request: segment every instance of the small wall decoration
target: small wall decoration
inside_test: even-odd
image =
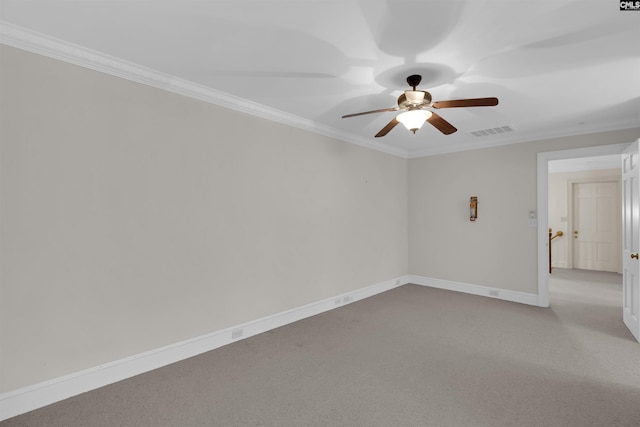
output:
[[[470,199],[470,221],[474,221],[477,219],[478,215],[478,200],[477,196],[471,196]]]

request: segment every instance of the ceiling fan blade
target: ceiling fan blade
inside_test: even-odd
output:
[[[401,123],[395,118],[394,118],[382,129],[374,136],[377,137],[375,138],[384,136],[391,130],[399,123]]]
[[[453,133],[457,131],[457,129],[447,121],[440,116],[433,112],[431,117],[426,120],[444,134],[448,135]]]
[[[342,116],[342,118],[347,118],[352,117],[369,114],[375,113],[386,112],[394,111],[398,111],[400,109],[397,107],[393,107],[389,108],[383,109],[369,111],[357,113],[350,114]]]
[[[438,101],[433,103],[432,106],[434,108],[444,108],[467,107],[490,106],[498,105],[498,99],[494,97],[487,98],[480,98],[466,99],[454,100]]]

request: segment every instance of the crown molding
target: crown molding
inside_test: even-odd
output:
[[[307,119],[275,109],[217,90],[118,58],[40,33],[0,20],[0,43],[34,53],[128,80],[185,96],[226,108],[321,135],[403,158],[408,158],[410,154],[405,150],[383,144],[333,128],[319,124]]]
[[[613,123],[606,126],[588,127],[583,127],[579,129],[572,129],[562,132],[548,132],[540,131],[527,135],[527,137],[516,137],[512,135],[504,139],[492,139],[485,141],[472,141],[459,145],[454,148],[428,148],[414,150],[407,154],[407,159],[413,159],[443,154],[447,154],[480,149],[497,147],[522,143],[534,142],[562,138],[566,138],[599,133],[619,131],[640,128],[640,122],[633,122],[623,122]]]
[[[328,126],[221,91],[217,90],[118,58],[0,20],[0,43],[20,49],[149,86],[178,94],[219,106],[331,138],[405,159],[409,159],[448,153],[494,147],[532,141],[625,129],[638,127],[638,122],[628,123],[617,123],[604,127],[574,129],[558,133],[540,131],[521,139],[515,134],[506,139],[494,139],[483,141],[474,140],[454,147],[427,147],[410,151]]]

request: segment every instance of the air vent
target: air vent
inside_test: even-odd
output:
[[[497,135],[512,132],[515,130],[509,125],[497,127],[468,132],[470,134],[477,137],[482,137],[486,136]]]

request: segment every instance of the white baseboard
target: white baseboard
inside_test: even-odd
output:
[[[9,392],[0,395],[0,421],[28,412],[82,393],[104,386],[168,365],[252,336],[277,328],[392,289],[409,283],[488,297],[537,306],[539,297],[534,294],[412,275],[406,275],[354,291],[339,295],[235,326],[115,361]]]
[[[530,305],[539,306],[537,294],[526,293],[522,292],[484,286],[438,279],[413,275],[408,276],[409,283],[442,289],[460,292],[493,298]]]
[[[351,292],[339,295],[229,328],[115,361],[9,392],[0,395],[0,421],[28,412],[82,393],[174,363],[223,346],[242,339],[301,320],[409,283],[409,276],[403,276]]]

